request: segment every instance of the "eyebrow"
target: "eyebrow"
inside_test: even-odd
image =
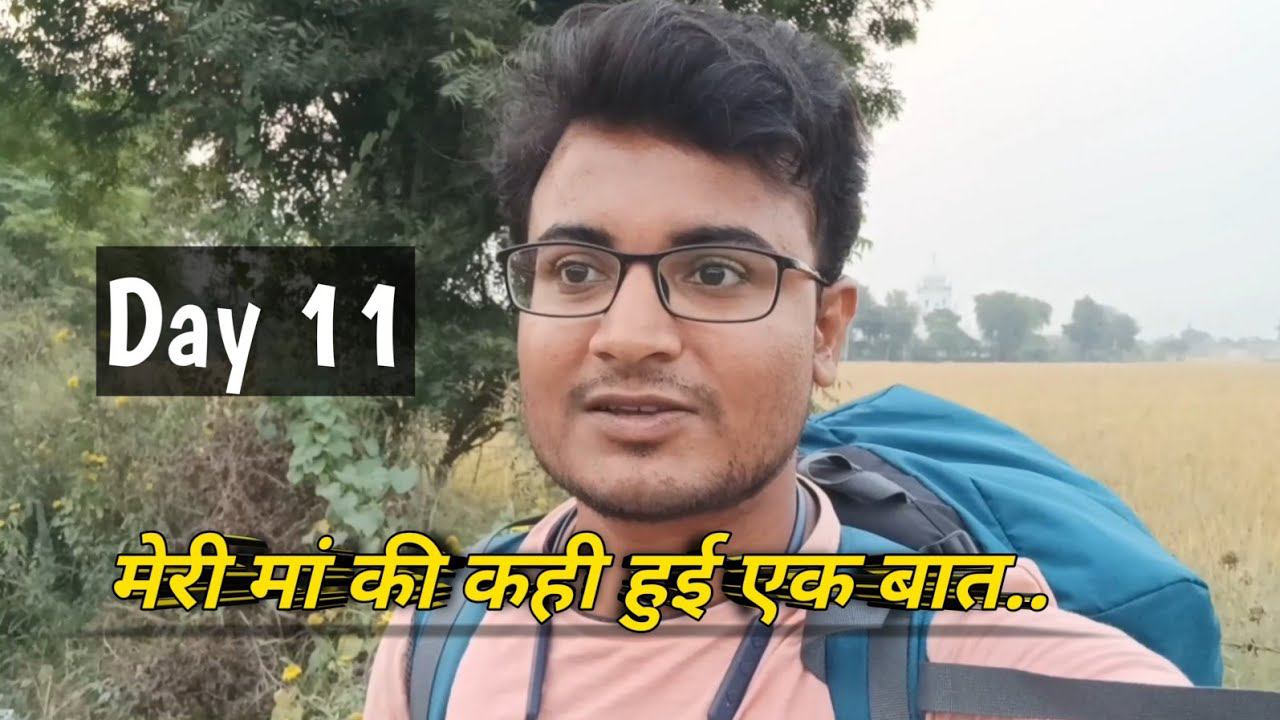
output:
[[[556,223],[540,234],[536,242],[572,241],[614,249],[617,243],[614,237],[606,231],[597,227],[580,224],[562,224]]]
[[[702,226],[682,231],[676,234],[672,239],[672,247],[682,247],[696,245],[737,245],[769,252],[777,252],[774,246],[753,230],[740,226],[716,226]]]
[[[771,252],[777,252],[774,246],[753,230],[742,226],[722,225],[706,225],[679,231],[671,237],[671,247],[675,248],[702,245],[736,245]],[[535,242],[572,241],[609,248],[616,248],[617,242],[613,235],[601,228],[582,224],[567,223],[554,224],[542,233]]]

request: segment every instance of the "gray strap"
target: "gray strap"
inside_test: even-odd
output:
[[[909,636],[905,629],[910,621],[904,611],[894,611],[889,614],[883,627],[869,633],[868,682],[869,720],[909,720],[908,677],[908,652]]]
[[[1039,718],[1057,720],[1204,720],[1280,718],[1280,693],[1247,690],[1157,685],[1062,678],[1009,669],[926,662],[920,665],[917,702],[921,711],[1016,718]]]
[[[919,551],[952,554],[976,553],[978,548],[969,535],[957,511],[913,475],[898,468],[871,451],[856,445],[847,445],[826,451],[812,453],[799,460],[798,471],[822,488],[831,498],[842,525],[851,526],[874,533]]]
[[[432,611],[428,624],[436,629],[428,631],[426,624],[418,631],[420,635],[416,644],[412,646],[412,661],[410,673],[409,699],[411,720],[427,720],[430,703],[435,682],[436,671],[454,623],[465,604],[465,598],[461,590],[467,578],[475,569],[465,567],[456,576],[454,588],[446,605]],[[447,627],[449,631],[438,630]]]
[[[830,605],[826,611],[805,612],[805,625],[801,649],[802,663],[807,670],[825,683],[826,679],[826,640],[829,635],[841,632],[880,628],[889,616],[890,610],[885,608],[872,607],[862,602],[854,601],[844,606]]]

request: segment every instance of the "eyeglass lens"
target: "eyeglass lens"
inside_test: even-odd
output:
[[[765,314],[774,303],[779,269],[774,258],[744,249],[708,248],[694,246],[665,256],[658,262],[659,288],[666,305],[673,313],[694,319],[726,321],[751,319]],[[513,301],[524,310],[540,314],[568,317],[598,314],[608,308],[614,297],[621,275],[621,262],[608,252],[578,246],[543,243],[522,248],[508,257],[508,279]]]

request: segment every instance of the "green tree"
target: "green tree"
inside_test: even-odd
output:
[[[1181,337],[1175,336],[1161,338],[1152,343],[1148,350],[1150,358],[1157,361],[1182,361],[1186,359],[1188,352],[1188,347]]]
[[[1186,352],[1187,356],[1203,356],[1208,354],[1212,350],[1215,340],[1211,334],[1194,328],[1188,327],[1179,335],[1179,339]]]
[[[1073,308],[1071,323],[1063,325],[1063,333],[1074,344],[1081,359],[1088,360],[1100,359],[1107,341],[1108,327],[1106,308],[1087,296],[1076,301]]]
[[[1138,345],[1137,338],[1140,328],[1136,320],[1130,315],[1116,311],[1109,318],[1108,328],[1109,332],[1109,345],[1115,359],[1122,359],[1137,350]]]
[[[17,67],[56,98],[60,123],[77,138],[79,150],[102,158],[95,182],[114,182],[111,148],[129,144],[142,124],[163,124],[172,151],[197,151],[206,161],[185,187],[225,209],[215,239],[226,243],[309,242],[320,244],[411,244],[417,248],[418,394],[405,411],[421,410],[444,441],[434,478],[439,482],[457,458],[487,440],[505,424],[504,402],[514,373],[511,315],[496,287],[492,248],[504,235],[478,159],[486,152],[486,122],[512,51],[535,25],[548,23],[577,2],[512,0],[225,0],[145,0],[134,2],[32,0],[11,6],[15,21],[0,29],[0,62]],[[902,102],[876,55],[914,39],[916,18],[929,0],[872,3],[724,0],[730,9],[764,12],[820,33],[843,52],[860,80],[859,98],[872,127],[895,115]]]
[[[893,361],[905,361],[917,340],[915,332],[919,317],[919,307],[912,302],[908,293],[902,290],[893,290],[887,296],[883,306],[885,345],[885,359]]]
[[[165,244],[181,241],[189,214],[173,212],[163,188],[177,162],[161,153],[140,154],[135,147],[117,157],[117,182],[101,187],[94,182],[98,168],[89,152],[76,152],[45,95],[0,63],[0,269],[0,396],[0,625],[14,650],[0,660],[0,678],[21,675],[16,669],[62,651],[66,639],[55,634],[72,631],[98,611],[97,604],[84,602],[86,590],[109,583],[111,561],[121,542],[121,528],[169,527],[161,502],[139,503],[140,477],[154,470],[147,462],[174,453],[198,431],[198,421],[191,421],[193,403],[171,402],[163,417],[143,411],[125,419],[106,398],[94,398],[93,376],[95,248],[107,242],[129,245]],[[10,698],[9,688],[0,686],[0,694]],[[138,134],[144,143],[150,130]]]
[[[915,329],[918,322],[918,308],[904,291],[896,290],[889,292],[884,303],[877,302],[872,292],[864,287],[860,287],[858,308],[846,344],[846,358],[854,359],[899,361],[907,359],[916,340]]]
[[[1139,327],[1135,319],[1110,307],[1098,303],[1087,296],[1075,301],[1071,322],[1063,325],[1063,333],[1073,344],[1078,358],[1087,361],[1118,360],[1135,350]]]
[[[978,342],[960,327],[961,316],[949,309],[939,308],[923,316],[923,322],[926,332],[925,355],[926,359],[937,361],[942,360],[951,361],[972,359],[980,350]]]
[[[361,665],[350,661],[365,644],[292,636],[286,643],[207,644],[189,636],[97,653],[65,640],[96,612],[108,627],[116,616],[82,600],[104,584],[123,529],[163,527],[175,538],[198,521],[226,530],[229,517],[274,540],[297,539],[329,505],[357,533],[369,537],[384,517],[377,496],[409,488],[417,474],[384,465],[396,429],[417,430],[422,419],[444,440],[434,457],[438,482],[456,458],[500,429],[514,362],[510,312],[493,288],[492,245],[504,235],[477,160],[486,150],[485,122],[511,51],[535,25],[546,24],[577,2],[505,0],[24,0],[0,4],[0,368],[0,513],[6,523],[0,553],[0,626],[23,642],[0,659],[0,695],[11,700],[10,677],[62,704],[43,717],[151,717],[160,713],[265,718],[283,660],[307,662],[304,680],[276,694],[277,717],[346,717],[359,707]],[[259,417],[270,433],[245,421],[250,403],[163,401],[116,405],[90,388],[93,260],[96,245],[167,242],[216,243],[409,244],[418,248],[418,396],[401,410],[396,403],[372,410],[337,399],[300,399],[290,412]],[[896,114],[900,99],[875,55],[912,39],[918,2],[865,3],[761,1],[748,6],[818,29],[837,41],[863,81],[859,96],[873,127]],[[279,480],[281,476],[342,481],[299,487]],[[226,471],[247,458],[261,462],[250,472]],[[48,584],[34,579],[36,566],[52,568]],[[411,502],[388,502],[387,517]]]
[[[867,288],[859,286],[858,305],[846,343],[846,357],[850,359],[883,359],[886,345],[886,323],[884,307],[876,300],[874,294]]]
[[[975,315],[983,338],[990,348],[993,358],[999,361],[1013,361],[1023,359],[1037,341],[1039,330],[1049,323],[1053,307],[1041,300],[1005,291],[999,291],[975,296]]]

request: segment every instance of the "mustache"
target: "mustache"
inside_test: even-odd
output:
[[[698,408],[703,413],[715,419],[721,416],[721,407],[716,393],[710,386],[686,382],[672,373],[643,371],[631,372],[614,371],[574,385],[569,391],[569,399],[577,406],[581,407],[592,393],[609,390],[637,393],[644,392],[662,392],[669,395],[674,395]]]

